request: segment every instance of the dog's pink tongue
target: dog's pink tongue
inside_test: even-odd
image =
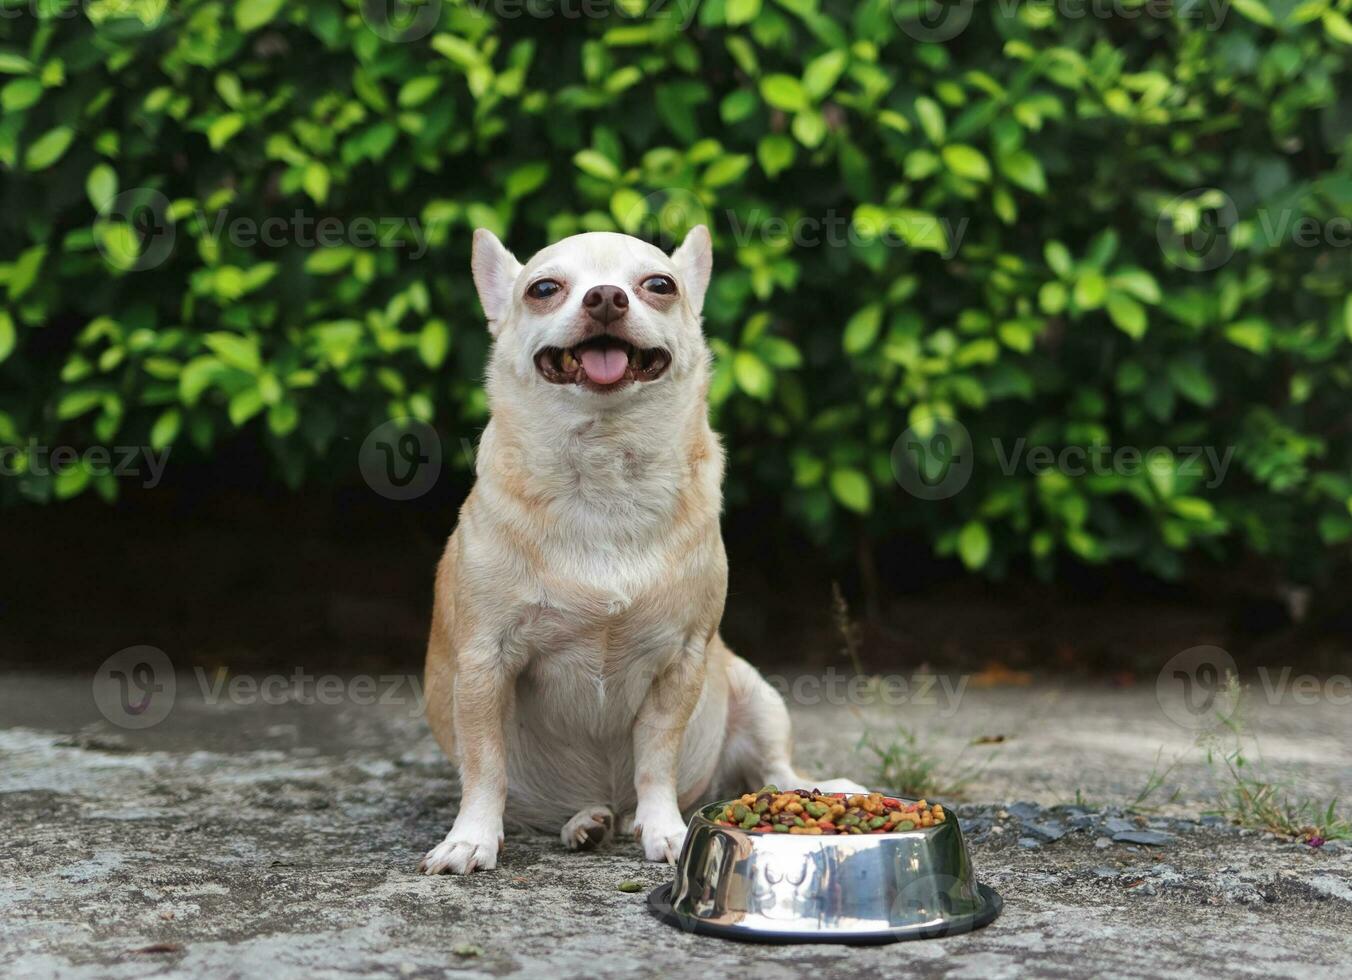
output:
[[[626,352],[620,348],[592,348],[581,351],[581,361],[588,378],[594,383],[602,385],[614,384],[624,376],[628,364]]]

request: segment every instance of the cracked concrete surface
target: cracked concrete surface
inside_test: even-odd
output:
[[[793,708],[803,766],[824,774],[868,777],[868,760],[852,751],[864,726],[883,732],[901,717],[969,779],[961,815],[980,877],[1004,895],[1006,911],[991,927],[968,935],[881,947],[762,947],[691,936],[658,923],[644,908],[645,893],[671,877],[624,840],[595,855],[569,855],[550,837],[510,834],[498,871],[465,879],[417,877],[415,863],[447,830],[455,807],[452,778],[414,704],[209,703],[195,677],[181,675],[174,709],[163,723],[143,731],[121,730],[97,713],[87,677],[0,674],[0,961],[10,977],[270,976],[531,977],[719,976],[766,966],[942,977],[1352,976],[1352,848],[1338,843],[1317,849],[1199,819],[1217,789],[1190,732],[1171,724],[1149,689],[1050,685],[965,691],[959,703],[858,708],[824,702]],[[1352,717],[1341,703],[1270,703],[1259,697],[1249,720],[1261,737],[1262,763],[1299,792],[1347,798],[1352,787]],[[1177,757],[1155,799],[1173,801],[1140,818],[1120,809]],[[1113,842],[1110,821],[1170,835],[1162,848]],[[971,746],[975,736],[1005,737],[1001,744]],[[643,883],[639,894],[617,889],[629,879]]]

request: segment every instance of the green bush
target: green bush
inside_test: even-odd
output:
[[[825,542],[919,531],[971,568],[997,575],[1021,560],[1050,575],[1059,561],[1133,561],[1160,575],[1178,575],[1184,554],[1259,552],[1313,577],[1352,539],[1352,359],[1349,134],[1349,0],[1093,0],[961,2],[945,9],[971,24],[911,20],[907,0],[432,1],[388,25],[371,1],[4,1],[0,27],[0,151],[5,203],[0,218],[0,445],[172,444],[180,466],[242,429],[267,448],[285,483],[353,478],[361,436],[388,417],[430,419],[447,439],[473,438],[486,414],[479,381],[488,342],[467,270],[470,229],[492,227],[522,255],[571,232],[614,228],[670,239],[703,216],[715,227],[718,273],[705,311],[718,365],[711,395],[731,451],[730,502],[782,501],[784,516]],[[929,450],[926,477],[939,480],[947,451],[976,464],[963,490],[935,501],[906,494],[893,471],[892,449],[905,430]],[[117,478],[75,466],[55,475],[0,479],[5,502],[117,494]],[[1153,449],[1152,465],[1060,466],[1046,458],[1068,446]],[[1222,467],[1191,463],[1187,447],[1209,447]]]

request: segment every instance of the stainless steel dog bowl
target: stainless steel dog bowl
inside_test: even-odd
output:
[[[677,865],[675,881],[650,893],[647,904],[662,920],[691,932],[740,940],[768,942],[875,943],[945,936],[974,930],[991,922],[1003,908],[999,894],[977,882],[956,816],[950,812],[945,822],[933,828],[882,834],[813,836],[749,832],[712,822],[724,802],[703,807],[691,819],[687,838]]]

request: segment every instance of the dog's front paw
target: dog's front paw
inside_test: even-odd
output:
[[[444,840],[426,855],[419,866],[419,872],[427,875],[450,874],[469,874],[476,870],[492,870],[495,866],[502,839],[501,831],[491,828],[462,828],[457,825]]]
[[[675,864],[684,844],[687,831],[686,825],[680,818],[679,814],[653,817],[645,819],[641,813],[637,818],[634,827],[635,836],[642,844],[645,860]]]

